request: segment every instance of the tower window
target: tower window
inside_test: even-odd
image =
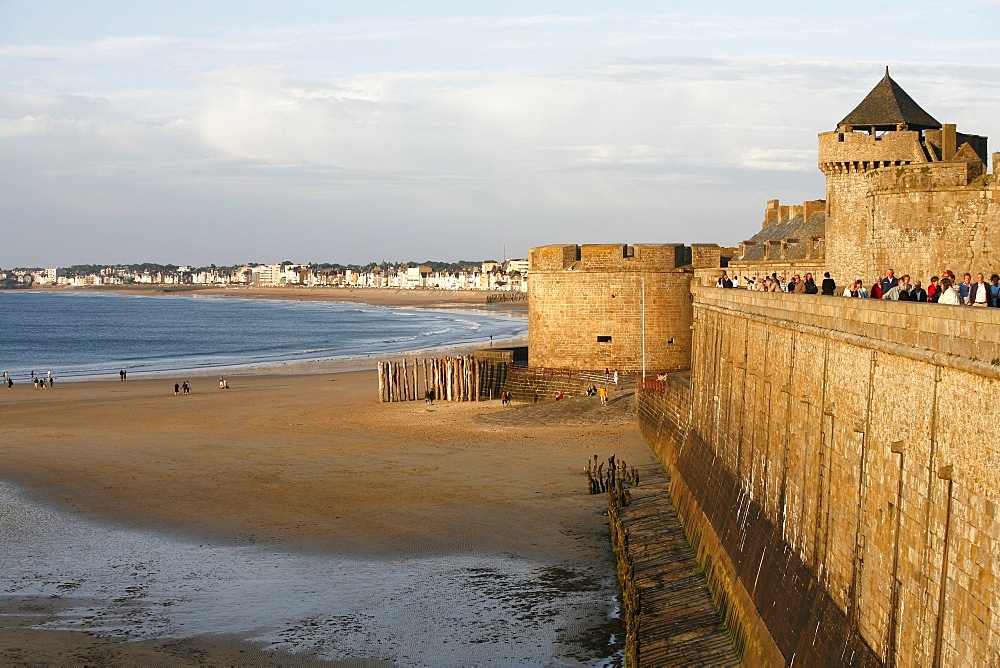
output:
[[[612,342],[612,336],[608,335],[598,335],[597,338],[597,342],[600,343],[608,343]]]

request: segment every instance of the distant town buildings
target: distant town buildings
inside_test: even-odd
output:
[[[456,269],[435,269],[430,265],[393,264],[371,265],[366,268],[332,267],[324,265],[284,263],[198,268],[183,266],[121,265],[80,268],[30,268],[0,269],[0,288],[153,285],[249,286],[276,287],[282,286],[465,290],[480,290],[526,292],[528,283],[528,260],[518,259],[502,263],[490,261],[462,266]]]

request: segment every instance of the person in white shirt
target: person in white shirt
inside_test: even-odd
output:
[[[961,297],[958,289],[951,285],[950,279],[942,278],[940,282],[941,291],[941,295],[938,301],[939,304],[956,305],[961,305]]]
[[[990,305],[990,286],[985,281],[983,273],[977,273],[977,282],[971,285],[969,296],[969,305],[982,307],[986,307]]]

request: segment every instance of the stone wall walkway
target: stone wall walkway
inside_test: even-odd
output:
[[[739,662],[712,600],[706,584],[668,493],[670,477],[659,465],[639,466],[640,486],[630,488],[633,503],[618,510],[621,520],[628,533],[629,552],[632,558],[634,581],[641,603],[637,633],[639,666],[678,666],[685,665],[738,666]]]

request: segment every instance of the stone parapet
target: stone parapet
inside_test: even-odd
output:
[[[666,391],[640,390],[638,408],[643,433],[673,477],[670,490],[716,599],[747,664],[860,665],[993,665],[1000,652],[1000,542],[996,541],[1000,495],[1000,447],[996,439],[996,399],[1000,394],[1000,364],[991,364],[1000,334],[1000,310],[747,292],[693,287],[694,331],[690,387],[669,378]]]
[[[904,164],[929,162],[921,144],[921,133],[917,131],[901,131],[887,132],[878,136],[860,132],[846,132],[834,131],[819,134],[819,148],[818,157],[819,167],[824,173],[850,171],[866,171],[874,168]]]
[[[730,290],[716,290],[696,287],[692,290],[699,305],[703,308],[755,318],[763,322],[779,322],[802,331],[809,326],[831,336],[838,334],[857,337],[857,343],[872,346],[903,356],[933,363],[956,365],[990,377],[1000,377],[1000,309],[981,308],[883,300]]]

